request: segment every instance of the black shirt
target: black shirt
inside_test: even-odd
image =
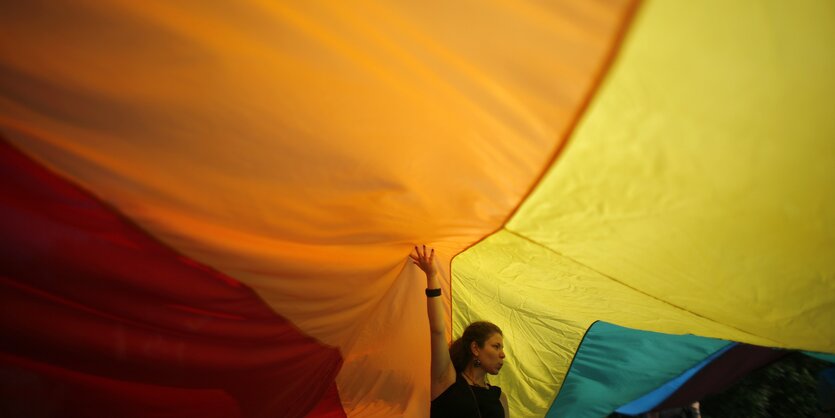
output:
[[[430,418],[478,418],[480,413],[481,418],[504,418],[504,409],[500,400],[501,390],[498,386],[481,387],[469,385],[459,373],[454,383],[435,399],[431,401]]]

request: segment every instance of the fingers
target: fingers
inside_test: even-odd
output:
[[[414,249],[414,253],[410,253],[410,258],[414,261],[420,262],[423,261],[430,262],[434,260],[435,250],[431,246],[428,253],[427,250],[426,245],[416,246],[415,244]]]
[[[415,254],[416,252],[418,258],[425,258],[426,256],[426,246],[424,245],[420,246],[422,247],[415,246]]]

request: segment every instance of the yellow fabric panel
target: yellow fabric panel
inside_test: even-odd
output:
[[[655,1],[643,3],[617,61],[558,161],[501,233],[468,250],[453,261],[455,327],[475,319],[491,319],[506,327],[509,358],[499,382],[510,391],[511,407],[541,414],[558,388],[583,330],[595,319],[640,329],[670,333],[688,333],[765,345],[835,353],[835,117],[835,6],[830,2],[728,2],[718,1],[690,2]]]
[[[90,1],[55,3],[46,8],[30,1],[6,4],[0,20],[0,131],[22,150],[101,197],[165,243],[250,285],[276,310],[307,333],[341,349],[346,362],[337,382],[346,411],[352,416],[417,416],[427,413],[429,345],[422,280],[413,268],[402,268],[412,243],[425,242],[437,246],[441,265],[448,266],[450,257],[500,226],[540,175],[593,90],[634,1],[602,1],[550,4],[494,1],[430,3],[367,2],[361,7],[341,2],[172,2]]]

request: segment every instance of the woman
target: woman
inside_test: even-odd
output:
[[[425,245],[420,248],[415,247],[415,253],[410,255],[412,260],[427,276],[426,296],[431,336],[431,418],[453,417],[458,418],[472,417],[489,418],[509,417],[506,397],[499,387],[490,385],[485,378],[487,374],[497,375],[504,363],[503,338],[501,330],[494,324],[487,322],[476,322],[468,326],[461,337],[447,347],[445,337],[446,324],[443,303],[441,299],[440,278],[434,266],[434,248],[428,252]]]

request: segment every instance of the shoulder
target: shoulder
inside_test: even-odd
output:
[[[505,412],[505,417],[509,417],[508,401],[505,393],[503,391],[500,395],[500,401],[503,408]]]

